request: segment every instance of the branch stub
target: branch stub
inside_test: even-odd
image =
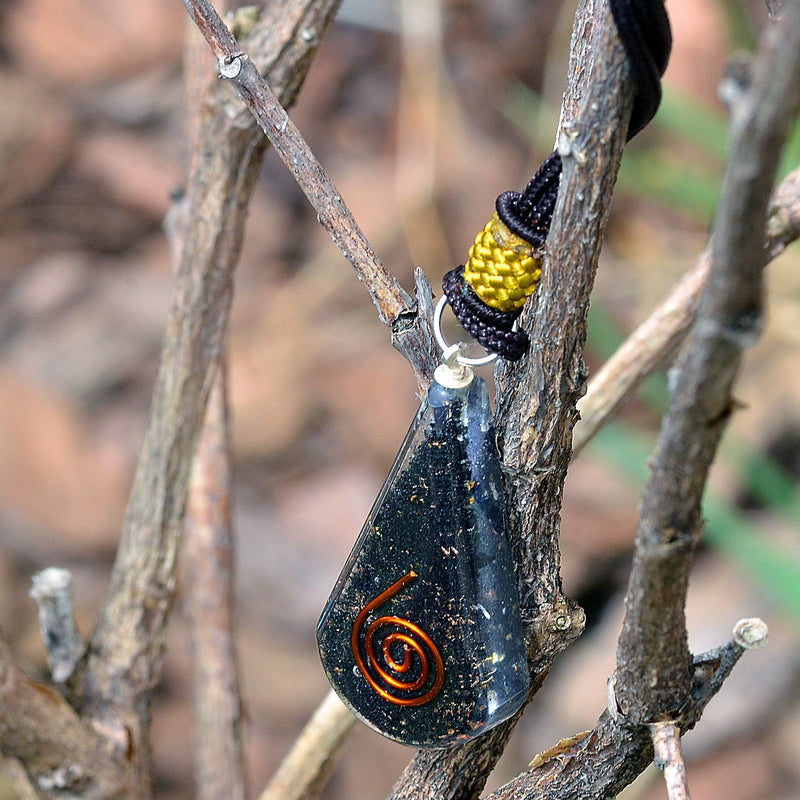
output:
[[[734,627],[733,632],[733,638],[735,643],[744,649],[750,650],[764,648],[768,643],[768,626],[761,618],[747,618],[738,621]]]

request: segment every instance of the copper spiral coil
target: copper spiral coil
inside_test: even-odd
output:
[[[403,706],[419,706],[430,702],[441,691],[444,681],[444,664],[438,649],[427,633],[415,623],[397,616],[384,616],[376,618],[365,629],[363,646],[366,657],[362,656],[360,639],[363,628],[370,613],[381,606],[417,577],[413,569],[391,586],[368,603],[359,613],[353,625],[351,640],[353,654],[360,672],[374,691],[389,702]],[[433,685],[421,695],[413,697],[398,696],[392,690],[411,692],[421,690],[428,682],[433,669]],[[403,676],[412,669],[416,657],[419,662],[420,673],[414,680],[406,681],[394,676]],[[388,625],[402,629],[389,632],[380,643],[380,649],[376,650],[376,636],[381,628]],[[403,649],[402,660],[398,661],[392,654],[392,646],[399,643]],[[379,680],[389,687],[384,689]]]

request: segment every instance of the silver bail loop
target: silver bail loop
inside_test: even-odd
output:
[[[437,343],[442,351],[443,357],[443,361],[446,365],[452,357],[453,348],[456,348],[455,359],[459,365],[466,367],[474,367],[483,366],[493,362],[498,357],[496,353],[491,353],[479,358],[473,358],[463,355],[462,350],[463,346],[460,342],[458,345],[450,345],[445,339],[442,331],[441,324],[442,315],[444,308],[447,304],[447,296],[443,294],[437,303],[434,313],[433,320],[433,330]]]

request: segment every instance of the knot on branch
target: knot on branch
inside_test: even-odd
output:
[[[564,650],[583,633],[586,617],[584,610],[571,599],[562,597],[548,606],[534,610],[522,608],[523,625],[526,641],[529,661],[535,663],[542,660],[543,656],[550,658]]]
[[[220,58],[218,62],[219,74],[220,77],[228,80],[232,80],[238,77],[242,70],[244,53],[240,53],[233,55],[227,55]]]
[[[729,343],[741,351],[754,346],[760,338],[763,326],[763,313],[760,306],[751,306],[742,310],[734,317],[723,322],[717,319],[703,318],[698,320],[696,327],[698,336],[711,340],[719,340]]]

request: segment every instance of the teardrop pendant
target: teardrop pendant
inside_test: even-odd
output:
[[[348,707],[364,722],[392,740],[419,747],[445,746],[475,737],[512,715],[524,703],[529,683],[526,653],[507,531],[501,475],[486,383],[474,375],[466,387],[450,388],[434,380],[322,614],[316,633],[321,659],[330,682]]]

